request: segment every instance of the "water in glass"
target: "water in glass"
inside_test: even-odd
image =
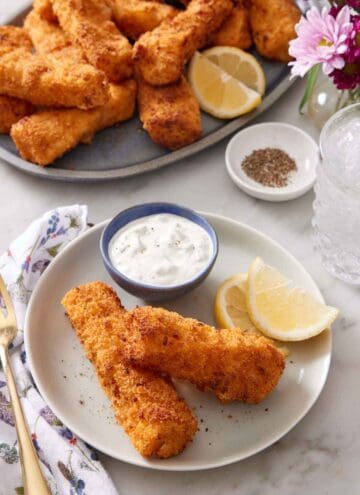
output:
[[[360,104],[356,104],[342,110],[333,116],[325,125],[320,136],[320,148],[322,160],[318,168],[318,177],[315,189],[316,198],[314,204],[314,212],[313,223],[315,244],[320,253],[324,267],[333,275],[349,283],[360,285]]]

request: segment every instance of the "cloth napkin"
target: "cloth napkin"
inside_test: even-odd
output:
[[[27,363],[23,343],[23,325],[28,302],[38,280],[45,269],[63,248],[87,228],[87,206],[72,205],[50,211],[34,222],[12,243],[7,251],[0,258],[0,272],[10,292],[16,314],[19,331],[10,351],[13,369],[17,383],[17,387],[36,451],[40,460],[43,471],[53,495],[118,495],[114,485],[100,463],[96,452],[73,434],[53,413],[41,397],[34,384]],[[0,495],[19,495],[24,493],[20,470],[19,455],[13,417],[3,372],[0,370]],[[0,306],[4,305],[0,297]]]

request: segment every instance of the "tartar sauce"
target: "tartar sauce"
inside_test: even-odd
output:
[[[197,224],[185,218],[173,214],[163,213],[146,216],[131,222],[117,232],[111,240],[109,246],[109,254],[112,265],[129,278],[135,281],[157,286],[171,286],[184,283],[191,279],[199,273],[206,267],[213,255],[213,244],[207,232]]]

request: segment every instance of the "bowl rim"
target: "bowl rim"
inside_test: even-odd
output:
[[[103,229],[100,240],[100,250],[103,262],[108,271],[113,272],[123,279],[126,283],[135,287],[138,289],[151,290],[159,292],[174,291],[187,288],[197,281],[202,279],[212,268],[218,256],[219,248],[219,242],[217,234],[214,228],[208,220],[195,210],[175,203],[167,202],[148,202],[135,205],[127,208],[121,211],[113,217]],[[207,232],[213,247],[213,252],[211,258],[203,270],[190,279],[180,284],[164,286],[148,284],[130,278],[114,266],[110,259],[108,248],[111,240],[119,230],[119,227],[116,231],[110,238],[108,242],[104,241],[108,229],[117,222],[120,217],[133,211],[139,210],[146,207],[161,208],[166,208],[170,207],[180,211],[178,213],[172,212],[168,213],[180,216],[196,223],[200,227]],[[147,213],[139,216],[125,223],[121,228],[135,220],[156,214],[157,213]],[[201,221],[201,225],[195,221],[181,213],[186,213],[191,217],[195,217]],[[159,214],[167,212],[159,212]],[[202,226],[205,225],[206,229]]]
[[[319,146],[313,137],[308,133],[302,129],[294,125],[288,123],[272,121],[256,124],[245,128],[241,130],[234,135],[226,146],[225,155],[226,166],[228,173],[235,184],[246,193],[256,198],[274,201],[284,201],[296,198],[306,193],[314,184],[316,180],[316,168],[320,161],[320,157]],[[246,183],[235,171],[234,167],[233,148],[236,141],[241,137],[249,133],[258,131],[266,128],[277,128],[281,132],[285,129],[295,132],[317,152],[317,160],[313,162],[312,173],[307,174],[308,179],[300,186],[291,190],[284,190],[277,188],[270,189],[262,184],[255,185]]]

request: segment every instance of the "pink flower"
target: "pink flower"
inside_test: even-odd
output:
[[[343,90],[356,90],[360,85],[360,14],[352,17],[355,35],[349,40],[347,51],[344,56],[345,64],[342,70],[334,70],[330,75],[338,89]]]
[[[331,73],[336,69],[342,69],[345,64],[344,55],[348,48],[348,43],[353,34],[353,25],[351,21],[351,14],[348,6],[344,6],[340,11],[335,18],[330,14],[328,9],[325,6],[320,13],[316,7],[312,7],[307,13],[306,18],[302,18],[296,27],[298,37],[290,43],[289,54],[296,59],[289,64],[292,66],[292,77],[299,76],[303,77],[311,68],[318,64],[322,64],[323,68],[323,72],[327,75]]]

